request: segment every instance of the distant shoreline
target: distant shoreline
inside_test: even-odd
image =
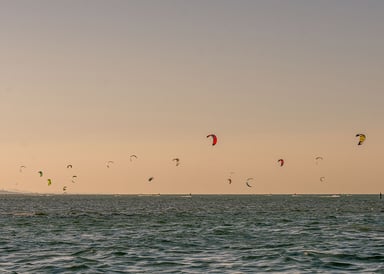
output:
[[[332,193],[313,193],[295,194],[291,193],[265,194],[260,193],[250,194],[239,193],[227,194],[216,194],[198,193],[194,194],[184,193],[166,193],[162,194],[156,193],[151,194],[151,193],[146,194],[140,193],[135,193],[131,194],[125,193],[42,193],[30,192],[14,191],[0,190],[0,195],[20,195],[43,196],[47,195],[74,196],[135,196],[139,197],[174,196],[232,196],[285,196],[294,197],[307,196],[327,197],[332,195],[336,195],[341,197],[356,196],[378,196],[380,193],[354,193],[352,194],[348,193],[344,194]]]

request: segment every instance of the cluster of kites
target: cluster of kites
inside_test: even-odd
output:
[[[77,175],[72,175],[71,180],[72,183],[76,183]],[[36,173],[38,173],[39,177],[43,177],[44,176],[44,172],[41,170],[40,170]],[[47,184],[48,186],[52,185],[52,181],[53,182],[51,178],[47,178]],[[23,165],[19,167],[19,172],[21,172],[21,174],[26,167],[26,166]],[[71,169],[74,167],[70,164],[66,166],[68,170],[69,169]],[[67,188],[66,184],[62,189],[64,193],[65,191],[66,193]]]
[[[362,145],[364,142],[366,138],[366,135],[364,134],[359,133],[354,137],[359,137],[359,141],[357,145]],[[245,183],[247,187],[252,187],[252,184],[251,184],[254,179],[255,178],[249,177],[251,178],[247,178]],[[281,168],[282,167],[283,167],[285,163],[285,160],[281,158],[277,160],[277,162]],[[212,145],[215,145],[217,142],[217,138],[215,135],[212,134],[207,136],[208,137],[213,137],[213,141]],[[315,159],[316,164],[320,164],[318,163],[323,160],[323,157],[319,156],[318,155]],[[322,176],[318,179],[322,182],[323,182],[327,179],[323,176]],[[227,180],[229,184],[232,184],[232,179],[230,176]],[[233,172],[230,173],[233,174]]]
[[[219,140],[215,134],[210,134],[205,137],[211,138],[212,142],[212,146],[215,146]],[[354,137],[359,137],[358,145],[362,145],[366,139],[366,135],[359,133]],[[253,187],[252,183],[255,179],[251,177],[246,179],[245,184],[248,187]],[[283,167],[285,163],[284,159],[281,158],[276,161],[280,167]],[[175,162],[175,166],[178,167],[180,164],[180,158],[173,158],[172,161]],[[115,163],[111,160],[106,162],[106,167],[109,168]],[[133,154],[129,158],[131,162],[139,158],[138,156]],[[77,179],[77,175],[72,175],[71,182],[76,184]],[[316,164],[323,160],[323,157],[317,156],[315,159]],[[47,178],[47,185],[50,186],[53,182],[51,178]],[[39,169],[38,173],[39,177],[43,177],[44,175],[43,171]],[[19,167],[19,172],[23,172],[23,170],[27,167],[23,165]],[[151,183],[154,179],[153,175],[146,180]],[[68,164],[66,167],[68,170],[73,168],[72,164]],[[322,182],[324,182],[326,178],[322,176],[318,179]],[[62,189],[64,193],[66,193],[67,187],[65,184]],[[230,175],[230,177],[227,180],[230,185],[233,181]],[[231,175],[234,173],[235,172],[231,172]]]

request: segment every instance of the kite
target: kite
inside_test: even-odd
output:
[[[316,163],[317,165],[320,161],[321,160],[322,162],[323,158],[324,157],[319,156],[315,158]]]
[[[137,159],[138,157],[136,155],[132,155],[130,156],[130,160],[132,163],[132,159],[135,158]]]
[[[359,137],[359,140],[358,145],[362,145],[366,138],[366,135],[364,134],[356,134],[355,138],[356,137]]]
[[[214,134],[210,134],[206,136],[208,137],[206,138],[212,137],[212,146],[216,145],[217,143],[217,136]]]
[[[279,159],[278,162],[279,162],[281,167],[284,165],[284,160],[283,159]]]
[[[250,181],[253,181],[255,179],[253,178],[249,178],[246,180],[246,184],[248,187],[252,187],[252,185],[250,185]]]
[[[180,162],[180,159],[179,158],[175,158],[171,160],[176,162],[176,166],[179,166]]]
[[[114,164],[114,162],[112,161],[108,161],[106,165],[108,169],[109,167],[110,169],[110,164]]]

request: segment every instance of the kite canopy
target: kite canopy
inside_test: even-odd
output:
[[[147,180],[150,182],[155,178],[153,177],[151,177]]]
[[[320,161],[323,161],[323,157],[319,156],[318,155],[315,159],[316,165],[320,163]]]
[[[284,165],[284,160],[283,159],[279,159],[278,162],[279,162],[281,167]]]
[[[180,162],[180,159],[179,158],[175,158],[171,160],[176,162],[176,166],[179,166]]]
[[[110,168],[111,164],[115,164],[114,163],[113,161],[108,161],[106,164],[107,168]]]
[[[212,137],[212,146],[216,145],[217,143],[217,136],[214,134],[211,134],[207,135],[207,137],[208,138]]]
[[[42,171],[38,171],[38,172],[41,178],[43,176],[43,172]]]
[[[138,157],[135,155],[131,155],[130,157],[130,161],[134,160],[133,159],[133,158],[137,159]]]
[[[252,187],[253,186],[249,183],[255,179],[253,178],[247,178],[246,183],[246,184],[248,187]]]
[[[366,135],[364,134],[356,134],[355,138],[356,137],[359,137],[359,140],[358,145],[362,145],[366,138]]]
[[[66,168],[72,168],[72,165],[70,164],[66,166],[68,167]]]
[[[325,181],[325,177],[320,177],[320,181],[322,182]]]

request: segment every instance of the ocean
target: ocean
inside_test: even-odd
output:
[[[172,195],[150,196],[125,195],[13,195],[0,195],[0,273],[384,273],[384,200],[380,200],[378,195],[193,195]]]

